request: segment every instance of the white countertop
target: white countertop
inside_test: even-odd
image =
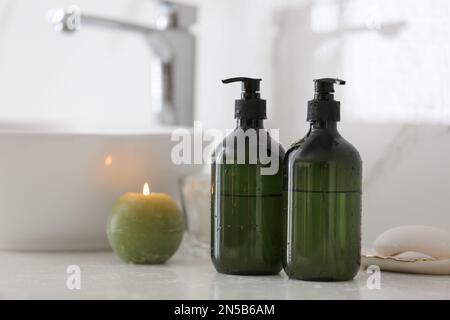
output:
[[[233,276],[218,274],[207,257],[195,257],[187,255],[177,255],[165,265],[146,266],[125,264],[111,252],[67,253],[36,253],[0,252],[0,298],[5,299],[155,299],[414,299],[418,298],[431,299],[450,299],[450,276],[432,276],[399,274],[383,272],[381,276],[381,289],[368,289],[366,285],[369,274],[362,270],[352,282],[327,283],[289,280],[283,272],[276,276]],[[68,275],[66,270],[69,265],[79,265],[81,272],[81,290],[68,290],[66,284]]]

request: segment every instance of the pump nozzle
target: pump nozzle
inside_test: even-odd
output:
[[[259,98],[260,96],[259,92],[260,90],[260,83],[261,79],[257,79],[245,77],[233,77],[235,78],[231,78],[223,80],[221,81],[225,84],[236,82],[241,82],[242,84],[242,95],[241,93],[242,99],[250,99]]]
[[[246,77],[236,77],[222,80],[222,82],[225,84],[236,82],[242,82],[241,99],[237,99],[235,102],[235,118],[260,119],[266,119],[266,101],[260,98],[260,85],[261,79],[250,78]]]
[[[344,85],[346,81],[335,78],[323,78],[319,79],[315,79],[314,81],[315,87],[315,99],[322,100],[333,100],[333,93],[335,92],[334,87],[335,84]]]

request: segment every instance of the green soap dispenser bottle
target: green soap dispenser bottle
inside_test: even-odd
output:
[[[343,281],[353,279],[360,266],[362,164],[358,151],[340,135],[337,129],[337,123],[340,119],[340,103],[334,99],[334,84],[346,84],[340,79],[323,78],[315,80],[315,92],[314,99],[308,102],[307,119],[310,123],[310,129],[304,138],[294,144],[286,153],[284,164],[285,209],[284,213],[285,245],[283,261],[284,269],[290,278],[315,281]]]
[[[283,196],[282,162],[284,157],[284,150],[269,134],[263,127],[263,121],[266,117],[266,101],[260,98],[260,79],[242,78],[225,79],[222,83],[242,82],[242,98],[235,101],[235,115],[237,126],[214,151],[212,160],[211,221],[211,258],[217,271],[226,274],[257,275],[278,274],[282,268],[282,218]]]

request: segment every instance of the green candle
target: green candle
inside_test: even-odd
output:
[[[166,262],[177,250],[181,242],[184,230],[184,221],[180,210],[174,200],[165,194],[159,193],[150,193],[147,183],[145,184],[143,193],[127,193],[121,196],[114,206],[108,220],[107,229],[107,235],[112,248],[120,258],[127,262],[139,264],[158,264]]]

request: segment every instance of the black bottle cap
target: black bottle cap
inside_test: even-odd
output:
[[[235,100],[235,118],[256,119],[266,119],[266,101],[260,98],[260,83],[261,79],[256,79],[244,77],[236,77],[223,80],[221,81],[226,84],[236,82],[241,82],[242,86],[241,99]]]
[[[315,92],[313,100],[308,101],[307,121],[340,121],[340,102],[335,100],[334,99],[334,84],[344,85],[345,81],[339,79],[333,78],[322,78],[314,80],[315,88]]]

